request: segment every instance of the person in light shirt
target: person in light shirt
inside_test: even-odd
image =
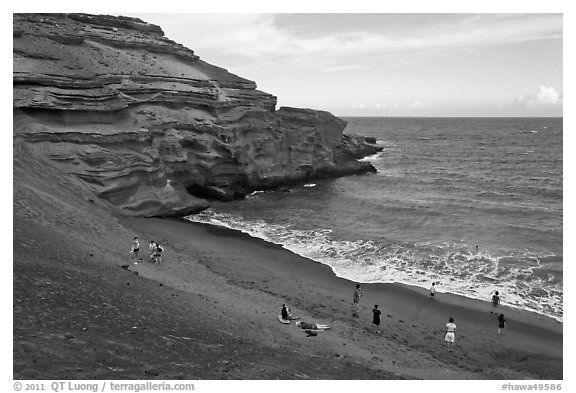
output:
[[[445,340],[447,343],[449,351],[452,352],[453,350],[453,346],[455,339],[455,334],[456,326],[454,323],[454,318],[450,317],[449,321],[446,325],[446,329]]]
[[[142,261],[143,260],[139,257],[139,253],[140,245],[138,237],[134,237],[133,244],[133,245],[130,252],[134,255],[134,264],[139,264],[137,263]]]

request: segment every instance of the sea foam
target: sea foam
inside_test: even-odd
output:
[[[299,255],[330,266],[337,276],[363,283],[400,283],[428,288],[432,281],[439,282],[437,289],[439,293],[447,292],[487,301],[487,306],[492,293],[497,289],[501,294],[502,304],[539,313],[561,321],[563,312],[562,306],[563,298],[561,285],[544,290],[542,284],[547,278],[539,277],[533,272],[541,266],[538,258],[527,256],[494,257],[484,252],[477,252],[467,245],[429,242],[414,244],[379,244],[373,241],[357,240],[351,241],[333,240],[331,229],[299,230],[288,225],[267,223],[262,220],[251,221],[229,214],[219,213],[209,209],[196,215],[187,217],[190,221],[220,226],[239,231],[281,246]],[[520,259],[522,263],[514,263]]]

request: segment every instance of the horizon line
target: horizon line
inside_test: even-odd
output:
[[[419,116],[401,116],[363,115],[339,115],[333,114],[334,116],[339,117],[352,117],[365,118],[369,117],[378,118],[496,118],[532,118],[553,119],[563,119],[563,116],[425,116],[427,115]]]

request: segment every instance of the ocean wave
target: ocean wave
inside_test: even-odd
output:
[[[187,218],[191,221],[220,226],[240,231],[283,247],[302,256],[330,266],[336,275],[355,281],[367,283],[402,283],[427,288],[432,281],[439,281],[438,290],[488,301],[495,289],[501,292],[503,304],[536,312],[561,320],[563,313],[563,293],[561,280],[555,279],[555,273],[542,265],[538,256],[526,254],[496,257],[484,252],[480,252],[460,242],[454,244],[429,242],[415,243],[392,243],[386,244],[369,240],[351,240],[335,239],[333,231],[326,228],[307,230],[298,229],[284,223],[269,223],[262,220],[246,220],[240,217],[208,210]]]
[[[385,150],[381,150],[383,151],[379,151],[379,152],[369,156],[364,157],[358,160],[358,161],[363,162],[369,162],[377,160],[383,156],[384,156],[385,152]]]

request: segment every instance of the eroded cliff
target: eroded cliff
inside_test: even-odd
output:
[[[193,51],[166,38],[161,28],[134,18],[79,14],[13,14],[13,51],[14,159],[16,163],[29,162],[30,158],[74,176],[81,186],[111,208],[119,210],[124,214],[146,216],[171,216],[197,212],[209,206],[205,198],[230,199],[243,197],[246,192],[324,177],[370,172],[375,170],[369,163],[356,161],[358,157],[375,153],[378,148],[365,142],[363,138],[343,135],[346,123],[327,112],[306,109],[286,108],[276,109],[276,96],[257,90],[255,83],[200,60]]]

